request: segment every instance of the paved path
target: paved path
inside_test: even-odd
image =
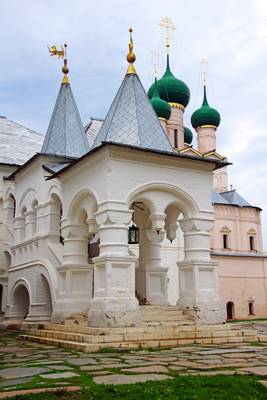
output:
[[[177,374],[204,375],[211,375],[222,374],[226,375],[239,374],[254,374],[259,376],[267,382],[267,345],[260,344],[214,345],[196,345],[182,346],[165,350],[147,351],[133,351],[127,352],[86,354],[28,342],[23,342],[13,333],[0,333],[0,392],[10,390],[25,389],[33,387],[38,388],[51,386],[58,387],[62,386],[85,385],[93,380],[97,383],[112,383],[116,384],[142,382],[149,380],[161,380],[170,379]]]

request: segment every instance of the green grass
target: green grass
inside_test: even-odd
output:
[[[241,376],[222,376],[179,376],[172,380],[157,382],[152,381],[144,383],[128,385],[98,385],[92,384],[79,392],[69,393],[62,391],[55,393],[47,393],[32,395],[17,396],[12,399],[21,400],[55,400],[59,399],[70,400],[110,400],[114,399],[119,400],[206,400],[266,400],[267,396],[267,389],[257,381],[255,377]]]

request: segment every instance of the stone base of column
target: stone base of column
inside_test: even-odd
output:
[[[135,295],[135,269],[136,257],[123,255],[118,257],[114,255],[110,256],[103,255],[94,259],[94,297],[90,302],[88,316],[88,321],[90,326],[103,327],[118,327],[137,326],[139,323],[139,314],[138,316],[139,305]]]
[[[197,324],[219,324],[225,322],[225,314],[223,306],[218,296],[217,271],[218,264],[215,262],[207,260],[187,260],[182,262],[178,262],[179,271],[180,293],[180,298],[177,302],[177,304],[183,311],[192,316]]]
[[[167,276],[168,268],[160,267],[148,267],[136,272],[138,277],[138,281],[143,283],[143,287],[144,293],[140,293],[142,297],[146,298],[148,302],[152,305],[169,305],[168,299],[167,288]]]
[[[203,299],[199,300],[195,299],[180,299],[177,301],[177,305],[184,311],[184,313],[192,317],[195,323],[201,325],[217,324],[221,324],[226,322],[224,309],[220,299]]]
[[[90,298],[89,299],[89,295],[87,298],[80,298],[64,300],[60,300],[56,302],[53,306],[53,311],[51,317],[51,321],[58,324],[64,322],[66,318],[67,318],[74,314],[82,314],[86,315],[88,311]]]
[[[116,298],[106,299],[104,300],[92,300],[92,301],[89,307],[88,318],[88,322],[89,326],[100,327],[134,327],[140,325],[139,306],[137,299],[129,300],[120,300]]]

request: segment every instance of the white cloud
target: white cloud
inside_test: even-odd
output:
[[[137,58],[136,66],[144,86],[148,87],[152,80],[151,51],[158,48],[161,71],[165,69],[165,58],[163,36],[158,25],[161,18],[169,14],[177,28],[173,35],[171,61],[172,68],[178,77],[185,80],[191,91],[191,101],[186,111],[186,124],[189,125],[191,113],[202,103],[202,87],[200,73],[200,61],[204,56],[209,59],[208,99],[210,103],[221,112],[222,123],[218,131],[218,150],[236,164],[230,168],[230,180],[249,201],[267,209],[267,190],[266,179],[267,161],[265,155],[266,143],[267,63],[267,0],[203,0],[199,2],[192,0],[146,1],[100,0],[96,1],[78,0],[73,1],[59,0],[0,0],[1,23],[0,28],[0,113],[37,130],[46,131],[61,77],[60,62],[49,57],[46,45],[68,43],[70,75],[73,90],[84,122],[91,116],[104,117],[121,82],[126,68],[125,56],[127,52],[129,26],[133,24],[135,47]],[[267,249],[266,210],[262,220],[265,231],[265,244]]]

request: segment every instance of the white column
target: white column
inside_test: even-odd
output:
[[[184,233],[184,246],[185,256],[183,262],[178,262],[179,272],[180,297],[177,303],[183,310],[187,311],[194,316],[196,323],[203,324],[208,324],[221,323],[225,321],[224,310],[218,294],[218,264],[210,259],[210,234],[213,224],[213,220],[205,217],[196,217],[194,218],[186,218],[180,221],[181,228]]]
[[[142,230],[140,237],[140,258],[139,267],[137,271],[137,274],[139,294],[142,299],[146,299],[151,304],[157,304],[164,305],[168,304],[167,291],[167,277],[168,267],[163,267],[161,260],[161,243],[164,239],[165,232],[162,230],[149,229],[151,230]]]
[[[93,268],[91,264],[88,264],[88,251],[89,229],[87,224],[80,225],[76,224],[71,224],[66,220],[62,222],[62,235],[64,239],[63,254],[63,261],[62,265],[58,266],[57,270],[59,274],[59,281],[56,293],[56,300],[53,306],[52,321],[58,323],[64,321],[65,318],[73,314],[86,314],[88,311],[90,299],[92,298],[93,276]]]
[[[139,307],[138,302],[135,296],[135,271],[136,257],[129,255],[128,242],[128,226],[132,217],[132,211],[129,211],[126,206],[111,203],[107,204],[105,202],[96,214],[96,221],[98,225],[98,235],[100,239],[100,255],[93,259],[94,267],[94,297],[90,304],[88,318],[89,316],[89,324],[93,326],[109,326],[113,327],[138,325],[139,321],[138,309]]]
[[[32,238],[36,231],[36,212],[32,210],[25,212],[25,238]]]
[[[14,221],[14,225],[15,235],[16,242],[20,242],[24,240],[25,236],[25,217],[21,216],[20,217],[16,217]]]

